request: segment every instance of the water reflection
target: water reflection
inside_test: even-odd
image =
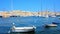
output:
[[[17,32],[19,33],[14,32],[16,33],[9,33],[12,34],[35,34],[35,32],[31,32],[21,33]]]
[[[58,27],[56,27],[44,27],[48,29],[54,29]]]

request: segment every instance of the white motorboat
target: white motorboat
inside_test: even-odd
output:
[[[45,27],[56,27],[58,25],[54,24],[46,24]]]
[[[30,32],[35,31],[36,27],[34,26],[29,27],[31,26],[28,27],[16,27],[14,26],[11,28],[11,32]]]
[[[57,17],[55,16],[50,16],[53,17]]]

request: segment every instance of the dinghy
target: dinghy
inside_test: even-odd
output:
[[[60,23],[52,22],[52,24],[60,24]]]
[[[18,27],[14,26],[11,28],[11,32],[34,32],[36,28],[35,26],[23,27]]]

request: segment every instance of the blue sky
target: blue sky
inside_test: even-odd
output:
[[[0,11],[7,10],[7,11],[12,10],[19,10],[32,11],[41,11],[42,8],[42,11],[48,10],[51,11],[60,11],[60,0],[0,0]],[[13,8],[10,7],[12,6]],[[14,5],[12,5],[12,4],[13,4]]]

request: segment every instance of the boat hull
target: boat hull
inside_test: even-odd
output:
[[[34,32],[35,30],[35,28],[33,27],[15,27],[17,28],[13,28],[12,27],[11,32]]]
[[[12,32],[34,32],[34,29],[30,29],[28,30],[12,30]]]

